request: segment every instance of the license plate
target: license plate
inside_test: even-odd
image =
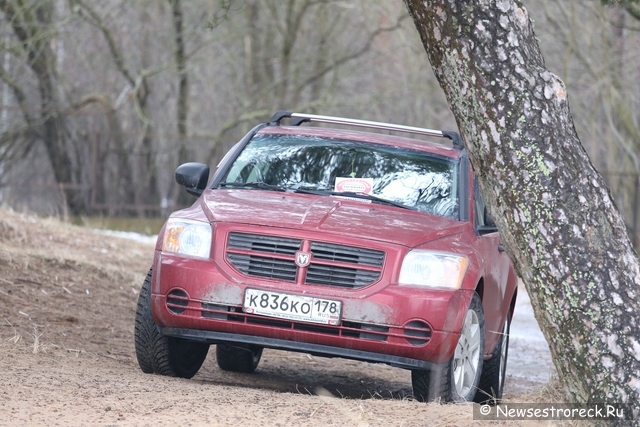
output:
[[[254,314],[290,320],[332,325],[336,325],[340,324],[342,302],[338,300],[333,300],[321,298],[253,289],[246,289],[243,308],[244,312]]]

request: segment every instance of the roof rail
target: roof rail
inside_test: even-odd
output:
[[[297,113],[281,110],[274,114],[269,123],[271,125],[276,126],[281,124],[282,119],[287,118],[292,118],[291,126],[298,126],[305,122],[314,122],[356,126],[377,129],[403,132],[450,139],[453,143],[453,147],[457,149],[464,149],[459,133],[450,131],[437,130],[387,123],[346,118],[302,113]]]

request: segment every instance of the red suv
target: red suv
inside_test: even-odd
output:
[[[265,347],[386,364],[411,370],[414,397],[419,400],[485,401],[502,397],[506,365],[509,326],[516,299],[517,278],[494,223],[488,215],[467,154],[457,133],[366,121],[280,111],[268,122],[255,127],[225,155],[209,184],[209,166],[197,163],[182,164],[176,171],[176,181],[199,198],[192,207],[172,213],[158,236],[154,260],[140,293],[135,324],[135,345],[138,362],[143,372],[190,378],[199,370],[212,343],[216,345],[217,364],[225,371],[254,372]],[[358,131],[356,127],[449,139],[453,146],[385,134]],[[300,125],[308,122],[338,125],[333,127]]]

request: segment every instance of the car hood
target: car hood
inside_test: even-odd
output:
[[[385,205],[337,197],[267,191],[248,189],[239,190],[216,189],[205,191],[201,200],[202,208],[210,221],[302,230],[319,231],[329,234],[346,235],[381,241],[412,247],[443,237],[462,232],[463,222]]]

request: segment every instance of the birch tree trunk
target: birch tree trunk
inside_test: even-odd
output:
[[[405,0],[418,30],[434,71],[447,97],[492,213],[501,231],[505,246],[530,295],[536,317],[547,340],[567,398],[574,403],[617,403],[629,405],[637,418],[640,407],[640,273],[638,258],[631,244],[623,221],[602,178],[592,165],[575,131],[564,83],[546,68],[527,10],[520,2],[509,0],[472,0],[468,1],[432,0]]]

